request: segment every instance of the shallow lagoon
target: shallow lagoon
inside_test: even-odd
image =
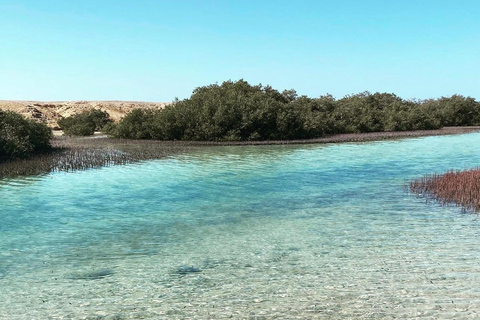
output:
[[[480,253],[479,249],[480,221],[477,214],[464,214],[459,208],[443,207],[408,194],[403,187],[411,179],[429,173],[474,167],[480,165],[480,133],[371,143],[282,146],[201,147],[195,152],[155,161],[72,173],[56,173],[36,178],[0,181],[0,319],[184,319],[191,318],[302,319],[477,318],[480,311]]]

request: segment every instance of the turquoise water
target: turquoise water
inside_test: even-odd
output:
[[[0,181],[0,319],[7,319],[297,319],[371,319],[408,318],[443,319],[477,318],[480,310],[480,248],[480,221],[477,214],[463,214],[460,209],[429,203],[405,192],[404,185],[411,179],[429,173],[474,167],[480,164],[480,133],[463,135],[435,137],[373,143],[287,146],[255,146],[199,148],[196,152],[146,163],[71,173],[56,173],[35,178]]]

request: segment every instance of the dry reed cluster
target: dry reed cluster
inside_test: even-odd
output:
[[[463,171],[450,171],[444,174],[438,175],[437,174],[429,175],[413,181],[410,184],[410,191],[420,196],[426,197],[437,201],[444,205],[452,204],[457,206],[461,206],[463,209],[477,212],[480,211],[480,168]]]
[[[61,137],[55,138],[52,142],[53,148],[49,153],[38,154],[25,159],[0,159],[0,179],[5,178],[14,178],[20,176],[28,176],[63,171],[67,172],[78,170],[86,170],[106,166],[119,165],[154,159],[164,158],[170,155],[185,151],[187,147],[181,144],[175,145],[168,143],[158,143],[151,141],[149,142],[102,138],[71,138]]]

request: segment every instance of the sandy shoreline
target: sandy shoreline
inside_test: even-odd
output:
[[[194,144],[201,144],[240,145],[272,145],[295,144],[314,144],[331,143],[354,142],[363,142],[387,140],[406,138],[411,138],[429,136],[450,135],[480,132],[480,126],[473,127],[446,127],[441,129],[435,130],[400,131],[392,132],[382,132],[342,134],[329,135],[321,138],[300,140],[282,140],[260,141],[242,141],[238,142],[234,141],[226,142],[190,142]]]
[[[411,138],[431,136],[450,135],[480,132],[480,126],[473,126],[469,127],[446,127],[436,130],[399,131],[393,132],[383,132],[340,134],[330,135],[319,138],[312,139],[294,140],[275,140],[253,141],[170,141],[148,140],[135,140],[111,139],[101,133],[97,133],[93,136],[89,137],[73,138],[62,138],[62,131],[54,131],[55,139],[75,139],[87,141],[91,139],[107,139],[113,143],[128,144],[132,143],[139,144],[149,144],[153,143],[157,144],[176,145],[189,145],[193,146],[210,145],[230,146],[255,145],[274,145],[297,144],[318,144],[331,143],[354,142],[363,142],[389,140],[407,138]]]

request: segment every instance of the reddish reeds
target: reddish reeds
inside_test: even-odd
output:
[[[419,179],[410,182],[410,191],[419,195],[439,202],[443,205],[453,205],[460,206],[464,209],[476,212],[480,211],[480,167],[465,171],[450,171],[440,175],[436,174],[425,176]]]
[[[102,138],[65,138],[55,138],[52,142],[53,148],[49,152],[34,155],[28,158],[20,159],[4,159],[0,158],[0,179],[5,178],[14,178],[20,176],[27,176],[43,174],[51,172],[66,171],[85,170],[107,166],[128,164],[147,160],[164,158],[187,150],[187,147],[181,144],[175,145],[167,143],[162,143]]]

